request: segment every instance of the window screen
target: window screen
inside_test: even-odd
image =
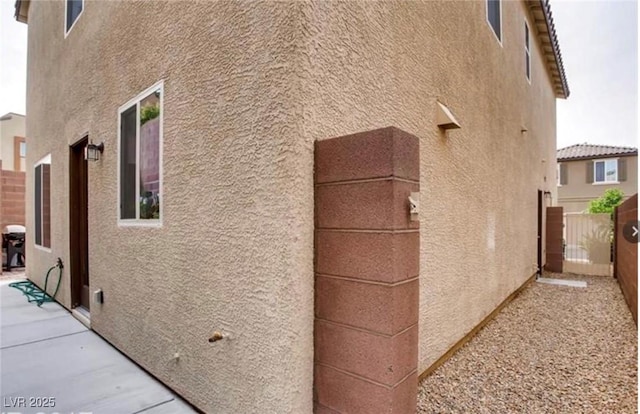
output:
[[[34,205],[35,237],[35,244],[47,248],[51,247],[51,234],[50,230],[51,226],[51,202],[51,179],[50,158],[47,158],[35,167],[34,194],[35,201]]]
[[[38,165],[35,169],[35,235],[35,245],[42,245],[42,165]]]
[[[127,104],[119,109],[120,117],[120,177],[119,181],[120,207],[120,220],[128,220],[127,225],[140,225],[143,221],[152,225],[161,225],[162,179],[161,175],[162,117],[162,94],[163,86],[162,82],[143,92]]]
[[[136,105],[135,105],[121,113],[121,131],[120,154],[120,219],[132,219],[136,218],[136,120]]]
[[[595,181],[598,182],[604,182],[605,180],[605,163],[603,162],[597,162],[595,165]]]
[[[501,41],[501,5],[500,0],[487,0],[487,19],[498,39]]]

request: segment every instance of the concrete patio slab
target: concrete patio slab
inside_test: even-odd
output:
[[[73,318],[69,318],[67,314],[54,318],[48,318],[43,320],[17,324],[8,325],[2,327],[2,334],[0,337],[0,349],[21,345],[68,335],[88,330],[81,323]]]
[[[90,412],[94,414],[130,413],[191,413],[196,412],[175,394],[152,377],[98,336],[72,317],[70,313],[56,303],[46,303],[40,308],[30,302],[17,290],[2,282],[0,286],[0,305],[2,324],[0,339],[0,364],[1,368],[0,387],[3,405],[20,397],[28,399],[34,397],[55,398],[55,412]],[[47,412],[37,407],[2,407],[3,411],[9,410],[24,413]]]
[[[144,410],[139,412],[141,414],[170,414],[179,413],[192,412],[190,407],[182,401],[178,399],[173,399],[166,402]]]

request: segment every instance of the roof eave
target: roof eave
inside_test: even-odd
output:
[[[577,157],[573,157],[557,158],[558,163],[559,162],[574,161],[578,161],[594,159],[610,158],[617,157],[627,157],[638,156],[638,151],[632,153],[612,154],[604,154],[585,156]]]
[[[27,24],[28,22],[28,13],[30,0],[16,0],[15,5],[15,11],[14,16],[17,21]]]
[[[542,46],[542,51],[543,55],[547,60],[547,67],[553,84],[556,97],[567,99],[570,93],[564,69],[562,58],[556,33],[553,19],[549,4],[549,0],[528,0],[527,3],[532,16],[536,25],[538,37]]]

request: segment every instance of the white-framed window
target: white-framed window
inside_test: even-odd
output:
[[[531,61],[530,40],[530,33],[529,26],[525,20],[525,70],[526,78],[530,84],[531,82]]]
[[[21,136],[14,136],[13,139],[14,164],[13,169],[14,171],[18,171],[25,172],[27,167],[26,160],[26,138]]]
[[[118,221],[119,225],[161,226],[163,209],[162,188],[162,151],[163,129],[163,82],[160,81],[137,96],[118,109]]]
[[[65,38],[74,26],[79,17],[82,13],[84,9],[84,0],[65,0]]]
[[[34,199],[35,245],[45,249],[51,249],[51,158],[50,154],[43,158],[34,165]]]
[[[557,163],[557,186],[562,186],[561,179],[561,163]]]
[[[618,182],[618,159],[607,159],[605,160],[597,160],[593,162],[594,168],[594,184],[603,183],[614,183]]]
[[[487,21],[496,37],[499,43],[502,45],[502,15],[501,0],[486,0],[486,7]]]
[[[558,182],[557,184],[559,187],[568,184],[568,164],[559,162],[557,164],[557,168]]]

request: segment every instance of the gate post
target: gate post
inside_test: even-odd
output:
[[[563,207],[547,207],[546,228],[546,262],[545,269],[551,272],[559,273],[563,272]]]
[[[316,142],[315,153],[315,245],[314,407],[315,413],[414,413],[416,409],[417,387],[419,281],[419,221],[412,221],[409,212],[409,195],[419,191],[419,139],[393,127]]]

